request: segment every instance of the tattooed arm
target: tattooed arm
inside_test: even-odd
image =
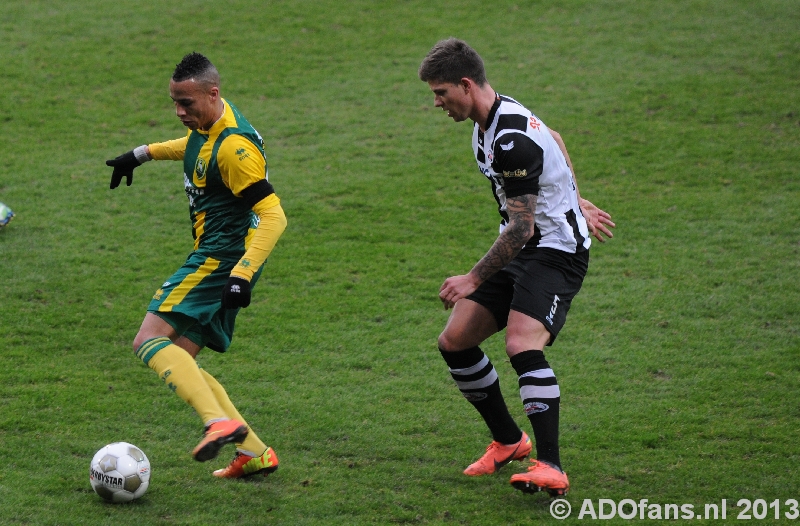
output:
[[[486,254],[473,268],[468,274],[450,277],[445,281],[440,289],[439,296],[446,310],[453,307],[457,301],[471,294],[487,279],[507,265],[519,252],[534,234],[534,216],[537,195],[527,194],[507,199],[506,208],[509,218],[509,223]]]

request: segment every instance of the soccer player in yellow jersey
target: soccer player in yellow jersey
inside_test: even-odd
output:
[[[130,187],[134,168],[149,160],[182,160],[185,189],[189,202],[195,246],[183,266],[156,291],[133,344],[136,355],[159,375],[166,385],[195,409],[205,424],[204,437],[192,453],[197,461],[214,459],[225,444],[235,442],[237,450],[231,465],[213,472],[216,477],[237,478],[262,473],[266,476],[278,468],[278,456],[253,431],[231,402],[225,390],[215,378],[197,365],[195,358],[203,346],[224,353],[230,345],[237,311],[250,304],[252,288],[261,274],[263,265],[288,223],[269,179],[262,138],[232,103],[221,97],[219,72],[206,57],[196,52],[185,56],[176,67],[169,85],[177,116],[189,130],[185,137],[165,142],[140,146],[105,163],[113,168],[110,189],[116,188],[124,177]]]

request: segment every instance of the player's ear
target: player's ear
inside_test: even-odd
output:
[[[465,93],[469,93],[469,92],[472,87],[473,82],[469,77],[465,77],[460,80],[459,86],[463,89]]]

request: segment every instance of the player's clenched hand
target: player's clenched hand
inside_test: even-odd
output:
[[[249,281],[235,276],[230,276],[222,295],[222,307],[225,309],[235,309],[249,306],[251,299],[251,286]]]
[[[123,177],[127,179],[126,183],[129,187],[132,182],[133,169],[141,165],[141,164],[136,157],[133,150],[131,150],[111,160],[106,160],[106,165],[113,167],[113,169],[110,186],[111,189],[118,187]]]
[[[473,293],[481,283],[471,274],[455,276],[446,279],[440,289],[439,296],[444,305],[445,311],[454,307],[457,301]]]
[[[608,229],[616,226],[612,220],[610,214],[600,209],[586,199],[580,199],[580,206],[591,234],[600,242],[606,242],[602,234],[604,234],[609,238],[613,238],[613,233]]]

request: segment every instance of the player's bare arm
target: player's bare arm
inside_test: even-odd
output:
[[[506,204],[510,222],[497,239],[486,255],[476,264],[471,273],[475,274],[481,283],[503,268],[514,258],[534,234],[534,222],[536,195],[528,194],[508,199]]]
[[[587,222],[587,225],[592,235],[600,242],[605,242],[602,233],[610,238],[614,237],[608,227],[616,227],[609,214],[596,206],[588,200],[581,198],[576,175],[564,142],[560,134],[554,130],[550,129],[550,133],[558,145],[573,175],[573,181],[576,187],[576,191],[581,209]]]
[[[533,235],[535,223],[534,219],[535,213],[536,195],[528,194],[508,199],[506,203],[509,220],[508,224],[487,253],[472,269],[469,274],[451,277],[446,280],[440,289],[440,297],[446,309],[452,308],[458,300],[468,296],[477,289],[479,285],[507,265],[520,251]]]

